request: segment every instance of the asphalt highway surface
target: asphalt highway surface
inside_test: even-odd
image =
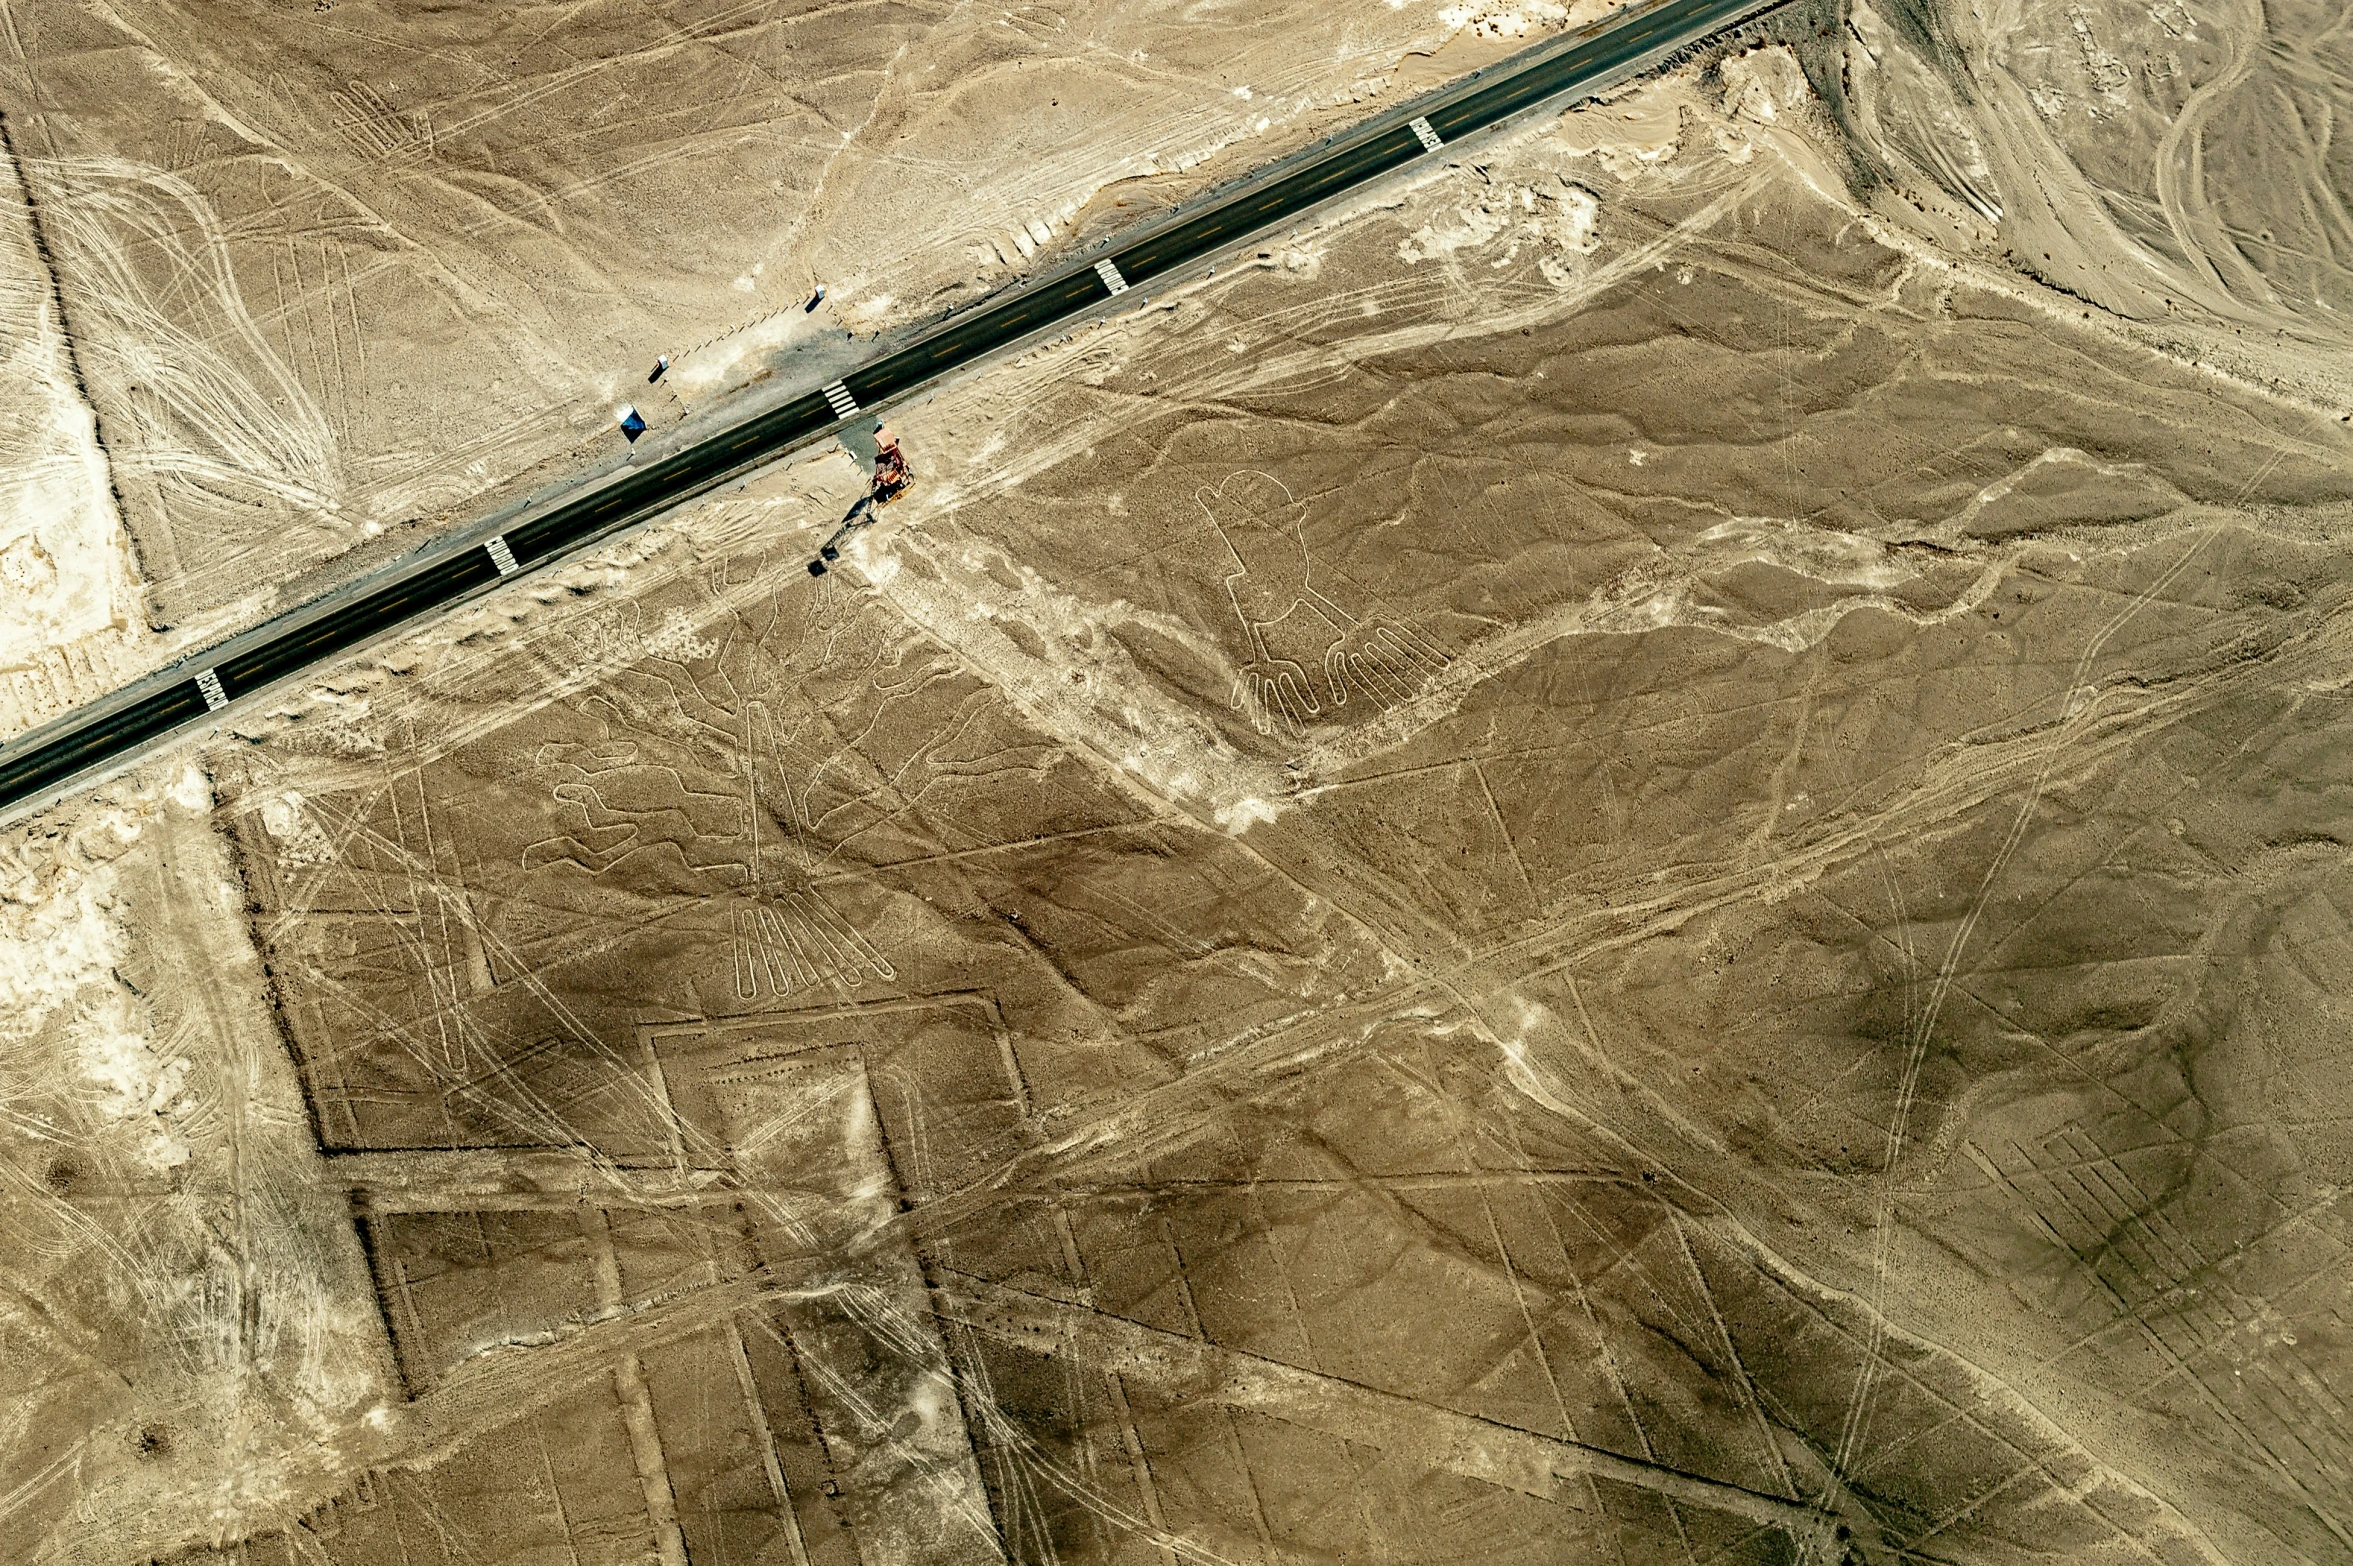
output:
[[[509,527],[499,540],[429,550],[392,569],[389,583],[303,606],[106,700],[43,726],[0,750],[0,812],[14,815],[203,721],[216,709],[477,595],[502,578],[573,555],[831,430],[1070,318],[1098,312],[1118,291],[1097,263],[1107,259],[1129,289],[1182,270],[1452,142],[1553,98],[1612,85],[1631,70],[1772,8],[1780,0],[1646,0],[1559,49],[1485,72],[1428,100],[1419,118],[1344,137],[1204,203],[1202,210],[1088,254],[1075,269],[958,319],[845,375],[833,390],[808,393]],[[858,406],[845,416],[839,392]]]

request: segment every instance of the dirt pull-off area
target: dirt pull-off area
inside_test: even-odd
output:
[[[612,1566],[1383,1562],[2322,1565],[2353,1559],[2348,1084],[2353,1033],[2353,393],[2344,382],[2343,18],[2159,9],[1874,10],[1798,8],[1678,70],[1447,155],[1124,311],[890,412],[915,478],[812,575],[872,460],[829,447],[352,663],[14,834],[0,876],[0,1359],[23,1392],[0,1424],[0,1555],[42,1564]],[[1027,263],[1214,142],[1273,147],[1423,40],[1502,49],[1559,10],[1133,13],[377,12],[345,0],[267,32],[244,12],[7,12],[43,105],[31,188],[102,179],[86,138],[134,133],[90,106],[129,59],[202,100],[204,201],[252,179],[215,278],[328,184],[315,77],[373,36],[369,143],[332,172],[388,301],[453,240],[547,258],[531,282],[471,263],[483,303],[412,315],[419,363],[537,324],[509,374],[552,408],[661,341],[555,308],[603,289],[679,312],[780,304],[784,345],[813,278],[878,322]],[[168,317],[82,316],[68,243],[49,248],[76,349],[134,539],[170,486],[307,485],[325,553],[375,501],[353,453],[414,444],[415,483],[496,484],[531,454],[441,441],[415,403],[377,405],[316,470],[116,429],[101,381]],[[682,107],[692,78],[740,176],[724,189],[611,151]],[[146,362],[180,374],[273,344],[304,294],[282,304]],[[667,251],[615,216],[633,180],[665,191],[704,249]],[[25,450],[93,452],[60,413]],[[930,205],[860,231],[886,188]],[[86,528],[116,549],[101,464]],[[682,354],[690,395],[739,372]]]

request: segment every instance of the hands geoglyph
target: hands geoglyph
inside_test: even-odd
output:
[[[1250,643],[1251,658],[1238,672],[1230,703],[1265,734],[1281,724],[1294,734],[1357,696],[1377,705],[1399,700],[1450,659],[1441,644],[1411,621],[1384,616],[1361,619],[1316,588],[1302,528],[1302,508],[1284,485],[1264,472],[1244,471],[1196,492],[1197,500],[1226,545],[1234,568],[1225,579],[1230,601]],[[1321,689],[1312,670],[1321,665]]]

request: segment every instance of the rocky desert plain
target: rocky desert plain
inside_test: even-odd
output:
[[[0,1558],[36,1566],[850,1566],[1492,1562],[2283,1566],[2353,1560],[2353,11],[2287,0],[1794,0],[1659,71],[1424,159],[1184,279],[889,409],[916,478],[821,578],[804,567],[868,477],[834,442],[235,710],[0,835]],[[661,440],[777,380],[817,378],[1156,209],[1607,12],[1534,0],[423,4],[350,0],[0,0],[0,726],[14,735],[542,485],[625,462],[612,406],[634,398]]]

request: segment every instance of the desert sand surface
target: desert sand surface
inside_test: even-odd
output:
[[[831,445],[305,683],[24,824],[0,853],[0,1554],[30,1562],[264,1566],[896,1566],[900,1563],[2311,1563],[2353,1561],[2353,1122],[2352,434],[2345,16],[2283,7],[1841,4],[1802,5],[1590,104],[1436,156],[1188,282],[890,411],[916,478],[815,577],[806,562],[868,485],[867,456]],[[0,74],[25,218],[0,195],[0,299],[14,300],[0,594],[26,718],[519,483],[609,460],[609,404],[666,348],[686,396],[725,397],[813,331],[888,331],[1119,220],[1582,16],[1383,5],[1305,9],[384,10],[14,7]]]
[[[504,495],[623,456],[615,409],[634,399],[657,427],[769,370],[776,352],[851,343],[1017,280],[1085,231],[1187,194],[1353,121],[1390,94],[1493,59],[1571,13],[1558,3],[1164,8],[1117,1],[986,11],[922,0],[803,6],[224,4],[37,5],[12,12],[0,52],[0,96],[92,412],[103,423],[117,507],[139,574],[152,662],[241,626]],[[659,387],[644,380],[658,354],[675,366]],[[1576,0],[1579,21],[1609,7]]]

